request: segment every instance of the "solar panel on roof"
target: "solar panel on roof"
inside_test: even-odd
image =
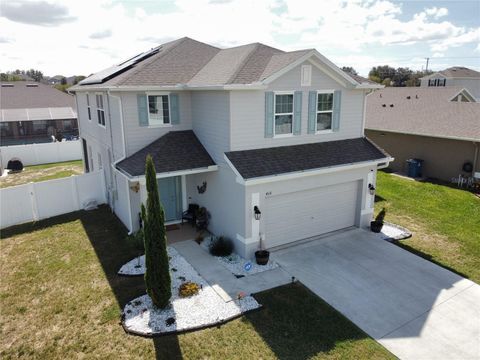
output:
[[[112,66],[99,72],[94,74],[83,80],[79,82],[79,85],[83,85],[100,84],[126,71],[136,64],[156,54],[161,50],[162,46],[161,45],[148,51],[135,56],[117,65]]]

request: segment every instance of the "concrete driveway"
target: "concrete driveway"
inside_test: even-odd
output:
[[[480,286],[468,280],[385,241],[377,239],[372,233],[359,229],[352,229],[310,242],[293,246],[273,252],[272,257],[287,271],[401,359],[480,359]]]

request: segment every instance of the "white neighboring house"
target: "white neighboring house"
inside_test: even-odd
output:
[[[265,247],[269,249],[310,237],[354,226],[366,227],[372,219],[377,168],[388,166],[392,158],[364,137],[365,94],[381,86],[361,78],[346,74],[314,49],[286,52],[258,43],[222,49],[187,38],[181,38],[158,47],[127,61],[93,75],[70,89],[76,94],[80,132],[87,171],[105,169],[110,206],[130,231],[138,230],[140,206],[146,199],[144,168],[146,155],[151,154],[155,163],[161,198],[167,221],[172,223],[181,221],[182,213],[191,202],[206,207],[211,215],[209,230],[218,235],[225,235],[234,240],[237,253],[252,258],[262,236]],[[260,220],[256,219],[254,208],[261,212]]]
[[[455,86],[465,88],[475,97],[477,101],[480,101],[480,72],[465,67],[455,66],[432,74],[421,78],[421,87],[436,87]]]

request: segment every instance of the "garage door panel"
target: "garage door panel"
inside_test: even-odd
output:
[[[355,222],[357,204],[358,182],[349,183],[339,184],[297,192],[288,193],[267,198],[266,205],[267,210],[265,214],[265,240],[267,248],[283,245],[290,242],[353,226]]]

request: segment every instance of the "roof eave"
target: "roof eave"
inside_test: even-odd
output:
[[[211,166],[198,168],[181,170],[168,172],[160,172],[156,174],[156,178],[158,179],[172,177],[176,176],[189,175],[207,172],[216,171],[218,170],[218,165],[209,165]],[[143,184],[145,181],[145,174],[139,175],[134,176],[125,171],[117,166],[117,170],[118,170],[125,174],[129,177],[129,181],[138,181]]]
[[[426,133],[418,133],[398,130],[384,129],[369,127],[365,127],[366,130],[378,131],[382,132],[400,134],[428,137],[444,139],[455,140],[463,141],[480,142],[480,138],[473,138],[457,136],[438,135]]]

